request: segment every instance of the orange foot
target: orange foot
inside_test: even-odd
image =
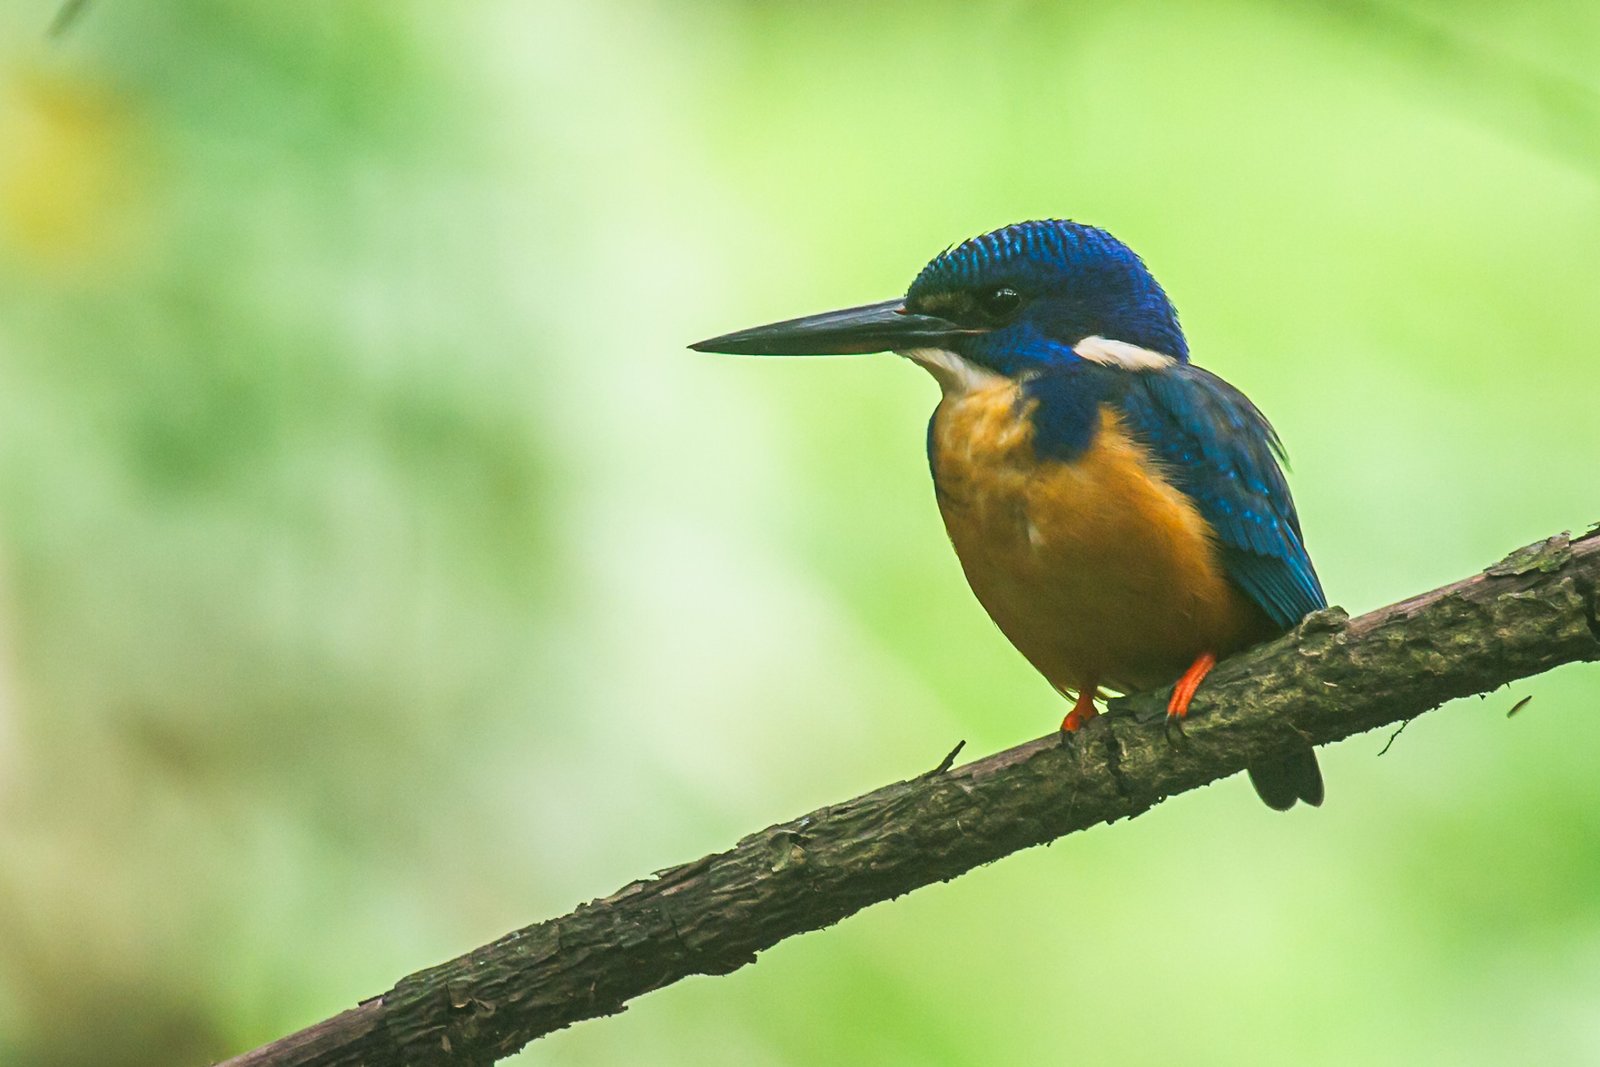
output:
[[[1099,686],[1091,685],[1080,689],[1075,704],[1063,720],[1060,730],[1064,733],[1074,733],[1098,715],[1094,702]]]
[[[1216,664],[1216,656],[1211,652],[1202,653],[1175,683],[1168,707],[1168,720],[1181,719],[1187,715],[1190,703],[1201,682]]]

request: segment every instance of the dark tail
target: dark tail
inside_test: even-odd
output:
[[[1247,769],[1250,780],[1258,795],[1269,807],[1281,811],[1289,810],[1300,800],[1312,806],[1320,806],[1324,798],[1324,786],[1314,749],[1307,748],[1252,765]]]

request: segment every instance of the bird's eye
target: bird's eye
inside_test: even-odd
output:
[[[1023,297],[1012,287],[999,287],[978,295],[978,306],[985,316],[993,322],[1001,322],[1007,320],[1021,307]]]

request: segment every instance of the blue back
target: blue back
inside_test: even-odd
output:
[[[1173,486],[1188,496],[1216,532],[1224,573],[1280,627],[1286,628],[1327,603],[1303,541],[1296,510],[1279,463],[1283,453],[1279,439],[1264,416],[1241,392],[1211,373],[1193,365],[1177,364],[1162,370],[1133,372],[1082,362],[1026,380],[1023,395],[1039,402],[1033,412],[1034,444],[1040,458],[1070,461],[1088,447],[1098,426],[1100,404],[1109,404],[1120,413],[1129,432],[1151,449]]]

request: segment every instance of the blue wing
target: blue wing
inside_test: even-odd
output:
[[[1127,387],[1117,399],[1131,430],[1151,447],[1176,487],[1191,498],[1218,535],[1225,572],[1277,624],[1287,629],[1311,611],[1326,606],[1325,597],[1304,544],[1296,511],[1280,465],[1283,447],[1271,425],[1247,397],[1217,376],[1187,363],[1168,368],[1127,375]]]

